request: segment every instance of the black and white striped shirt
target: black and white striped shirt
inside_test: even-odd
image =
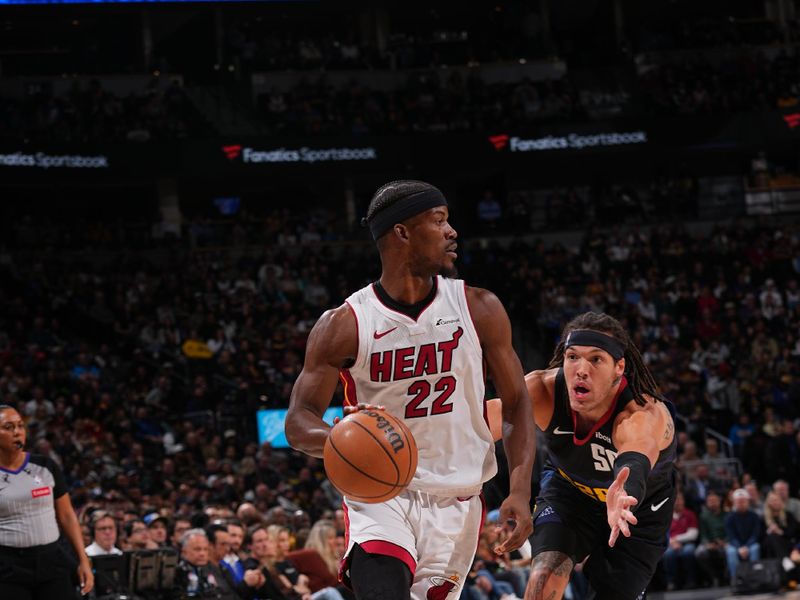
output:
[[[12,471],[0,468],[0,546],[24,548],[52,543],[60,537],[55,510],[55,500],[67,492],[64,476],[59,466],[49,457],[27,453],[25,461],[19,469]]]

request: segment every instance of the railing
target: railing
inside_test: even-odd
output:
[[[684,476],[688,479],[693,476],[695,468],[699,465],[707,465],[709,468],[709,473],[712,478],[727,485],[731,484],[735,479],[739,479],[743,472],[741,461],[736,458],[714,458],[716,459],[683,461],[680,464],[680,468]]]
[[[705,428],[704,433],[707,437],[711,437],[715,439],[719,442],[720,449],[726,458],[733,458],[734,456],[733,444],[726,436],[711,428]],[[676,418],[682,423],[684,427],[688,429],[689,425],[689,420],[681,414],[676,413]]]

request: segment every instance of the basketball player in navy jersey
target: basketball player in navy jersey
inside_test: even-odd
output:
[[[345,498],[347,548],[341,575],[359,600],[441,600],[457,598],[472,564],[484,513],[480,489],[496,472],[494,442],[485,417],[484,362],[488,367],[502,400],[498,409],[509,466],[511,492],[501,507],[501,522],[515,521],[515,528],[497,552],[511,551],[521,545],[531,532],[530,491],[535,431],[531,404],[520,363],[512,347],[510,321],[496,295],[441,275],[454,276],[457,245],[445,198],[437,188],[420,181],[397,181],[382,186],[371,200],[365,220],[378,247],[382,266],[381,279],[351,295],[342,306],[324,313],[309,335],[303,369],[293,388],[284,431],[292,447],[319,458],[331,428],[322,419],[340,379],[344,385],[346,413],[377,405],[406,422],[419,447],[418,468],[408,489],[386,503],[368,504]]]
[[[536,504],[532,545],[532,570],[525,596],[526,600],[561,599],[574,566],[587,558],[583,570],[599,600],[632,600],[644,598],[646,588],[666,547],[675,496],[674,462],[676,451],[672,405],[662,397],[636,346],[617,320],[605,314],[589,312],[576,317],[566,326],[547,371],[533,371],[526,376],[537,425],[545,434],[549,451]],[[489,408],[490,424],[498,437],[500,403],[492,400]]]

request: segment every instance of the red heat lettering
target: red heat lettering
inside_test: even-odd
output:
[[[394,381],[410,378],[413,373],[412,369],[414,364],[413,353],[414,355],[414,347],[399,348],[395,351],[394,362]]]
[[[371,355],[370,376],[371,380],[374,381],[387,382],[391,380],[392,354],[392,350],[388,350],[381,353],[374,353]]]
[[[436,351],[435,344],[425,344],[420,347],[413,376],[415,377],[419,377],[425,374],[437,374],[437,368]]]
[[[454,332],[453,337],[450,341],[442,342],[438,343],[438,349],[442,354],[442,361],[441,372],[443,373],[451,370],[452,362],[452,354],[454,349],[458,347],[459,341],[463,333],[463,329],[460,327]]]

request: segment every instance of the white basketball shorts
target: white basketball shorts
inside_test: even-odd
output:
[[[479,495],[462,498],[436,496],[423,492],[406,490],[391,500],[383,503],[369,504],[346,499],[344,504],[347,526],[347,550],[342,565],[342,579],[348,584],[349,553],[357,542],[366,552],[396,557],[407,565],[413,576],[411,600],[452,600],[458,597],[472,565],[485,513],[483,498]]]

